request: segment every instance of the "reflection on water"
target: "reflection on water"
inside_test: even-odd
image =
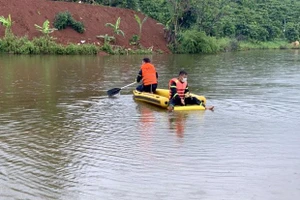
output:
[[[176,133],[177,137],[182,138],[183,138],[184,135],[185,125],[188,115],[186,113],[182,112],[178,112],[174,114],[176,114],[176,116],[172,117],[169,118],[169,123],[170,129],[175,129],[176,131]]]
[[[143,56],[108,56],[104,57],[84,56],[22,56],[0,55],[0,199],[159,199],[243,199],[269,199],[276,200],[297,199],[300,194],[300,149],[299,120],[300,56],[298,50],[262,51],[240,52],[212,55],[154,55],[150,57],[156,66],[159,73],[159,87],[166,88],[169,80],[177,75],[179,70],[183,68],[189,72],[189,85],[192,92],[206,96],[208,105],[215,105],[215,111],[169,112],[143,103],[133,101],[131,91],[135,86],[122,90],[121,95],[114,98],[106,98],[106,91],[112,88],[124,86],[132,82],[137,74]]]

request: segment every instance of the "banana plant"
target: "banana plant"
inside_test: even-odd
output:
[[[11,29],[13,22],[11,19],[11,17],[9,13],[8,18],[6,18],[2,16],[0,16],[0,21],[5,28],[6,28],[5,31],[5,37],[7,37],[11,35],[12,33]]]
[[[106,23],[105,26],[107,27],[111,27],[113,30],[114,34],[120,35],[121,34],[124,38],[125,36],[125,35],[123,31],[121,30],[120,29],[120,23],[121,19],[119,16],[115,24],[110,23]]]
[[[144,18],[141,22],[141,20],[136,14],[134,15],[136,22],[137,20],[137,22],[139,26],[139,35],[141,39],[142,29],[142,27],[144,23],[147,19],[148,17],[147,16],[145,17]]]
[[[48,37],[50,33],[52,33],[56,30],[58,29],[54,28],[50,28],[50,24],[49,20],[47,20],[42,24],[44,25],[40,26],[36,24],[34,24],[34,25],[38,31],[42,32],[42,33]]]
[[[114,36],[110,36],[108,34],[102,35],[100,35],[95,37],[104,39],[104,44],[107,45],[111,42],[115,41],[115,37]]]

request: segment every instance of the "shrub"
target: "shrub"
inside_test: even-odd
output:
[[[28,37],[21,37],[19,38],[15,36],[10,36],[12,37],[7,37],[1,40],[0,41],[0,51],[3,52],[17,54],[36,54],[40,53],[39,49],[35,46],[33,42],[28,39]]]
[[[216,53],[219,49],[216,39],[213,37],[209,37],[204,33],[206,32],[199,32],[195,30],[188,30],[180,34],[180,43],[178,47],[178,52],[181,53]]]
[[[88,55],[92,55],[97,54],[98,50],[96,46],[94,45],[89,44],[85,44],[83,45],[78,45],[78,53],[81,54]]]
[[[101,50],[110,54],[114,54],[113,50],[110,44],[106,43],[104,43],[104,44],[101,48]]]
[[[69,26],[73,29],[79,33],[83,33],[85,30],[84,24],[81,22],[75,20],[70,13],[71,12],[65,11],[67,12],[61,12],[56,15],[54,21],[54,27],[59,30],[65,29],[68,25]]]
[[[32,41],[35,46],[39,49],[40,53],[44,54],[48,54],[53,53],[53,48],[57,47],[58,45],[54,40],[54,39],[48,37],[42,36],[44,37],[33,38],[33,40]]]
[[[299,39],[299,32],[296,24],[289,22],[291,23],[287,23],[286,27],[285,36],[289,42],[291,42],[295,41]]]
[[[79,45],[72,44],[68,44],[70,45],[66,46],[66,51],[64,52],[68,55],[73,55],[78,54],[78,47],[77,46]]]
[[[140,39],[139,35],[133,35],[131,39],[129,41],[130,45],[138,45],[140,40]]]
[[[72,18],[71,14],[67,11],[65,12],[61,12],[56,15],[54,21],[54,27],[59,30],[65,29],[68,26],[70,26],[70,19]]]
[[[82,22],[76,21],[74,20],[75,19],[71,20],[71,27],[76,31],[79,33],[83,33],[85,31],[84,24]]]

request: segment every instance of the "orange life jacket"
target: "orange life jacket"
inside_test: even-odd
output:
[[[142,77],[143,83],[145,85],[157,84],[156,70],[154,66],[153,65],[149,63],[146,63],[141,66],[142,73]]]
[[[174,78],[170,80],[169,85],[169,89],[171,85],[174,81],[176,84],[177,94],[181,97],[179,98],[184,98],[185,95],[184,94],[185,90],[187,86],[187,82],[182,82],[177,79],[179,78]],[[170,90],[170,97],[171,95],[171,88]]]

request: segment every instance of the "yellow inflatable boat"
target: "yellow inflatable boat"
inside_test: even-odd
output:
[[[150,104],[158,106],[162,108],[166,108],[168,107],[169,99],[169,90],[165,89],[157,89],[155,93],[140,92],[136,90],[133,91],[133,96],[134,100],[139,101],[145,102]],[[205,110],[205,107],[201,105],[188,105],[184,106],[175,106],[174,109],[175,111],[186,110]],[[206,103],[206,98],[203,96],[196,95],[191,93],[191,97],[192,96],[197,98],[204,103],[204,106]]]

